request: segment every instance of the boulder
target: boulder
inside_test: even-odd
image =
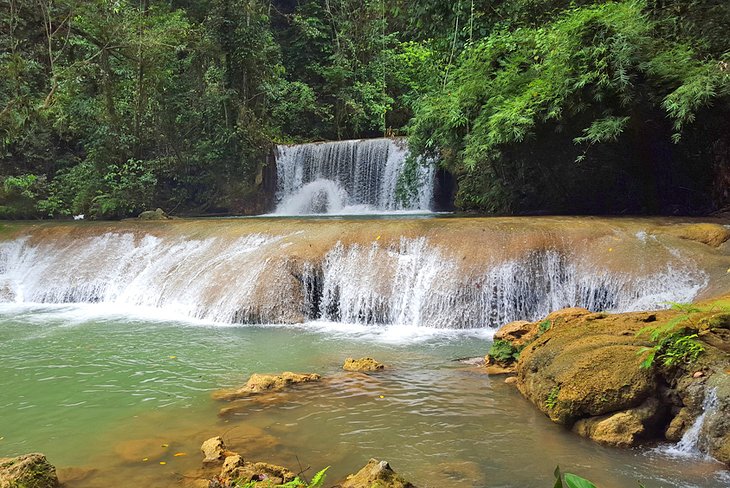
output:
[[[236,389],[220,390],[213,393],[213,398],[217,400],[222,400],[229,401],[248,397],[248,396],[264,392],[274,392],[283,390],[294,385],[311,382],[319,381],[321,376],[314,373],[307,373],[303,374],[288,372],[284,372],[278,375],[256,374],[252,375],[243,387]]]
[[[225,443],[220,436],[209,438],[201,445],[201,450],[204,455],[203,464],[209,464],[218,463],[224,461],[228,453]]]
[[[387,461],[379,461],[375,459],[370,459],[367,465],[355,474],[348,476],[346,480],[332,488],[415,488],[415,486],[394,472]]]
[[[569,426],[581,418],[604,415],[638,407],[657,391],[657,384],[653,370],[640,367],[643,358],[639,353],[642,346],[647,345],[645,340],[636,337],[635,332],[645,326],[642,315],[635,316],[595,314],[579,309],[567,309],[547,316],[552,324],[551,331],[522,350],[517,366],[519,390],[555,422]]]
[[[145,211],[140,213],[137,220],[167,220],[172,218],[167,214],[160,208],[155,209],[157,210],[151,211]]]
[[[575,423],[572,430],[579,435],[589,438],[601,444],[617,447],[629,447],[637,444],[648,437],[653,431],[661,417],[661,410],[659,401],[652,397],[648,399],[639,407],[596,417],[590,417],[579,420]]]
[[[343,366],[343,370],[354,372],[369,372],[376,371],[384,369],[384,365],[380,363],[374,359],[369,357],[364,357],[359,359],[347,358]]]
[[[240,480],[244,484],[250,481],[258,481],[263,482],[261,486],[277,486],[291,481],[295,478],[295,474],[286,468],[268,463],[260,462],[253,463],[244,461],[242,457],[236,454],[226,458],[219,476],[219,479],[224,481],[224,484],[236,480]]]
[[[43,454],[33,453],[11,458],[0,458],[0,488],[55,488],[59,486],[59,482],[56,473],[55,467],[49,463]]]

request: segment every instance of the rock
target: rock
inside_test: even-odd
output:
[[[518,381],[517,377],[513,376],[507,377],[504,381],[505,384],[516,384]]]
[[[659,401],[654,398],[650,398],[639,407],[598,417],[591,417],[579,420],[575,423],[572,430],[582,436],[587,437],[601,444],[617,447],[628,447],[633,446],[648,437],[661,418]]]
[[[39,453],[33,453],[11,458],[0,458],[0,488],[55,488],[59,486],[59,482],[56,473],[55,467],[49,463],[44,455]]]
[[[240,455],[236,454],[235,455],[227,456],[224,461],[220,474],[220,477],[225,478],[235,478],[235,471],[239,468],[243,467],[245,463],[243,459]]]
[[[355,474],[348,476],[346,480],[332,488],[415,488],[415,486],[401,477],[401,476],[395,473],[386,461],[379,461],[375,459],[370,459],[367,465]]]
[[[684,407],[683,406],[671,421],[665,432],[665,437],[668,441],[677,442],[681,439],[684,433],[693,423],[694,419],[688,408]]]
[[[620,335],[625,330],[637,331],[645,326],[641,315],[620,314],[609,316],[597,316],[582,309],[566,309],[549,315],[552,324],[551,333],[543,336],[524,349],[517,364],[518,389],[555,422],[569,426],[581,418],[604,415],[638,407],[657,391],[657,384],[653,371],[639,367],[643,358],[638,353],[646,341],[633,335]]]
[[[295,474],[286,468],[268,463],[260,462],[253,463],[247,462],[237,455],[227,457],[221,472],[220,478],[227,481],[238,480],[243,481],[243,484],[250,481],[259,481],[264,482],[261,487],[278,486],[291,481],[296,477]]]
[[[369,372],[376,371],[384,369],[384,365],[378,362],[374,359],[369,357],[364,357],[356,360],[352,358],[347,358],[343,366],[343,370],[354,372]]]
[[[257,393],[280,391],[291,386],[304,383],[319,381],[322,377],[316,373],[303,374],[288,372],[284,372],[279,375],[253,374],[242,388],[237,389],[221,390],[213,393],[213,398],[217,400],[224,400],[229,401],[244,398]]]
[[[492,375],[501,375],[514,374],[516,370],[514,365],[510,365],[504,366],[500,364],[491,364],[484,367],[487,374]]]
[[[730,467],[730,375],[725,372],[718,372],[708,379],[705,394],[714,394],[715,398],[714,404],[708,409],[701,430],[701,435],[707,444],[707,453],[719,461]]]
[[[722,225],[710,223],[698,223],[696,224],[689,224],[673,226],[661,229],[661,232],[675,236],[680,238],[697,242],[714,247],[718,247],[726,241],[730,240],[730,230]]]
[[[145,211],[140,213],[137,220],[167,220],[172,218],[164,212],[161,208],[158,208],[154,211]]]
[[[203,464],[217,463],[224,460],[228,451],[224,442],[220,436],[219,436],[208,439],[201,445],[201,451],[203,452],[204,456]]]
[[[503,340],[511,343],[513,346],[518,347],[523,345],[533,340],[537,336],[539,324],[522,320],[520,321],[510,322],[497,330],[494,335],[494,340]]]

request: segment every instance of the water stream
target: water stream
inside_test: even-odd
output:
[[[511,387],[455,359],[485,354],[495,327],[510,319],[537,318],[558,307],[578,305],[594,309],[629,310],[666,306],[666,300],[685,301],[727,286],[727,253],[662,233],[666,220],[548,218],[339,220],[274,219],[25,225],[0,242],[0,457],[38,450],[47,454],[69,487],[176,487],[199,475],[199,445],[208,437],[221,434],[248,458],[316,469],[331,465],[332,482],[357,469],[371,457],[384,458],[420,487],[550,486],[555,465],[590,478],[605,488],[631,486],[640,480],[646,487],[722,487],[728,482],[720,465],[706,459],[681,460],[657,451],[608,449],[580,438],[551,423]],[[242,384],[252,372],[315,371],[326,377],[322,384],[308,386],[269,402],[243,401],[232,414],[218,415],[223,405],[210,399],[211,390]],[[340,367],[346,356],[375,356],[391,368],[375,377],[343,373]]]

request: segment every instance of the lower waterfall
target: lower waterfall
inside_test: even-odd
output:
[[[683,253],[642,235],[625,234],[621,236],[632,249],[629,256],[610,256],[614,261],[603,261],[594,255],[605,239],[617,239],[613,234],[596,236],[583,247],[567,246],[567,241],[541,231],[530,231],[534,244],[525,244],[525,234],[499,233],[506,245],[494,234],[474,233],[476,243],[455,237],[455,244],[444,245],[444,238],[454,233],[449,226],[431,237],[408,235],[381,240],[377,232],[389,230],[385,224],[362,224],[357,240],[347,235],[333,234],[327,239],[312,240],[310,229],[282,229],[238,235],[216,231],[213,223],[207,223],[203,235],[168,232],[146,233],[135,229],[62,235],[28,235],[0,243],[0,301],[22,303],[108,303],[159,308],[189,317],[224,323],[289,323],[324,321],[371,325],[394,324],[401,326],[460,329],[494,327],[516,319],[534,320],[562,307],[578,306],[597,311],[627,311],[666,307],[668,301],[683,302],[692,300],[708,283],[708,274]],[[317,227],[324,235],[331,228],[320,222]]]

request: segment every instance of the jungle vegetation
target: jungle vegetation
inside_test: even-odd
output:
[[[413,155],[408,164],[437,164],[457,182],[456,208],[497,213],[706,213],[730,205],[730,2],[714,0],[459,0],[451,1],[351,0],[4,0],[0,6],[0,218],[58,218],[82,213],[93,218],[122,218],[158,206],[177,214],[256,212],[266,206],[265,173],[271,167],[271,144],[388,135],[408,136]],[[404,196],[415,183],[405,178],[401,185]]]

